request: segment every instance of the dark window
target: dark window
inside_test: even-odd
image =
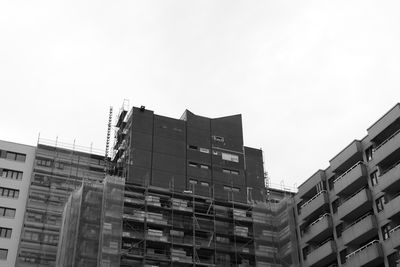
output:
[[[367,162],[371,161],[373,158],[373,147],[371,146],[365,150],[365,154],[366,156]]]
[[[197,150],[198,148],[198,147],[193,145],[189,145],[189,149]]]
[[[0,227],[0,238],[11,238],[12,230],[13,229]]]
[[[3,178],[13,179],[17,180],[21,180],[22,178],[22,172],[8,169],[0,169],[0,177]]]
[[[379,212],[383,210],[384,208],[385,200],[384,196],[379,197],[377,200],[376,198],[376,203],[377,211]]]
[[[213,136],[213,139],[216,141],[220,142],[224,142],[224,137],[218,136]]]
[[[0,217],[4,217],[13,218],[15,217],[15,214],[16,210],[11,208],[1,207],[0,208]]]
[[[0,249],[0,260],[6,260],[7,258],[8,250],[6,249]]]
[[[18,198],[19,196],[19,190],[15,189],[8,188],[2,187],[0,187],[0,196],[3,197]]]
[[[336,231],[337,237],[341,237],[342,236],[343,228],[343,224],[338,224],[340,225],[336,226]]]
[[[332,202],[332,207],[333,213],[337,213],[338,208],[340,203],[340,199],[339,198],[337,199],[336,200]]]
[[[26,158],[26,155],[21,153],[19,153],[8,151],[0,150],[0,157],[3,158],[10,160],[22,162],[25,162]]]
[[[230,174],[239,175],[239,171],[235,170],[227,169],[223,169],[222,172],[228,174]]]
[[[385,225],[381,228],[383,237],[384,241],[385,240],[389,238],[389,233],[390,235],[389,231],[391,230],[390,224],[387,224]]]
[[[377,170],[373,172],[370,174],[370,177],[372,186],[374,186],[378,184],[378,179]]]

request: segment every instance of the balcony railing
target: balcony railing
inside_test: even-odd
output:
[[[354,256],[364,250],[373,245],[380,242],[378,241],[380,240],[374,240],[370,242],[358,249],[351,253],[347,255],[346,256],[346,261],[350,258]]]
[[[315,224],[322,220],[326,217],[330,216],[330,214],[328,213],[324,213],[326,214],[321,215],[318,219],[312,222],[306,229],[307,232],[308,230],[309,229]]]
[[[388,138],[384,141],[378,146],[373,150],[376,152],[378,150],[385,144],[392,139],[398,134],[400,133],[400,129],[398,130]]]
[[[397,226],[389,231],[389,237],[391,235],[396,231],[400,230],[400,225],[397,225]]]
[[[309,200],[303,204],[302,203],[301,208],[303,208],[309,204],[320,195],[327,192],[326,190],[323,190],[321,191],[315,195]]]
[[[344,173],[342,174],[332,182],[335,183],[339,180],[343,178],[345,176],[355,168],[359,165],[362,164],[364,164],[364,162],[360,161],[355,164]]]
[[[344,231],[348,229],[358,223],[363,220],[369,216],[373,214],[373,213],[370,212],[366,214],[361,217],[354,222],[349,225],[344,229],[342,230]]]

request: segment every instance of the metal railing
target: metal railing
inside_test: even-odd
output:
[[[400,133],[400,129],[398,130],[389,137],[373,150],[376,152],[378,150],[385,144],[392,139],[398,134]]]
[[[360,161],[358,162],[351,167],[344,173],[342,174],[337,178],[332,182],[335,183],[339,180],[345,176],[355,168],[359,165],[364,164],[364,162]]]
[[[346,256],[346,261],[350,258],[354,256],[362,251],[375,244],[375,243],[379,243],[379,240],[374,240],[370,242],[358,249],[351,253],[347,255]]]
[[[328,192],[325,190],[323,190],[319,192],[315,195],[309,200],[303,204],[301,205],[301,209],[302,208],[309,204],[310,203],[320,195],[323,193],[324,193]]]
[[[397,226],[390,230],[389,232],[389,236],[395,232],[396,231],[400,230],[400,225],[397,225]]]
[[[346,228],[342,230],[344,231],[348,229],[353,226],[359,222],[363,220],[371,215],[372,215],[374,214],[370,212],[366,214],[361,217],[354,222],[347,226],[346,227]]]

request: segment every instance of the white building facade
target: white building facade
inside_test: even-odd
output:
[[[14,267],[16,260],[23,221],[26,205],[36,148],[31,146],[4,141],[0,140],[0,266],[5,267]]]

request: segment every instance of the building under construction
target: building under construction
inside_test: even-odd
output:
[[[39,139],[37,146],[33,167],[32,177],[30,177],[30,185],[22,231],[20,241],[16,266],[24,266],[47,267],[56,266],[55,263],[58,243],[64,206],[71,192],[80,188],[83,181],[100,181],[104,179],[105,173],[105,169],[104,152],[93,149],[65,143],[43,139]]]
[[[298,264],[295,232],[292,201],[292,193],[285,190],[269,189],[265,187],[262,150],[243,146],[242,124],[240,115],[211,119],[195,115],[187,110],[179,120],[156,115],[145,107],[128,109],[124,106],[117,116],[114,150],[110,174],[123,178],[123,190],[116,190],[106,198],[104,192],[113,185],[107,177],[103,185],[85,185],[71,197],[64,213],[64,228],[58,253],[58,266],[266,266],[294,266]],[[107,251],[118,256],[118,260],[103,258]],[[105,241],[110,233],[120,238],[109,242]],[[66,227],[76,227],[73,232]],[[116,223],[105,223],[105,219]],[[106,206],[107,201],[114,203]],[[82,229],[100,229],[91,231]],[[89,227],[90,223],[97,224]]]

